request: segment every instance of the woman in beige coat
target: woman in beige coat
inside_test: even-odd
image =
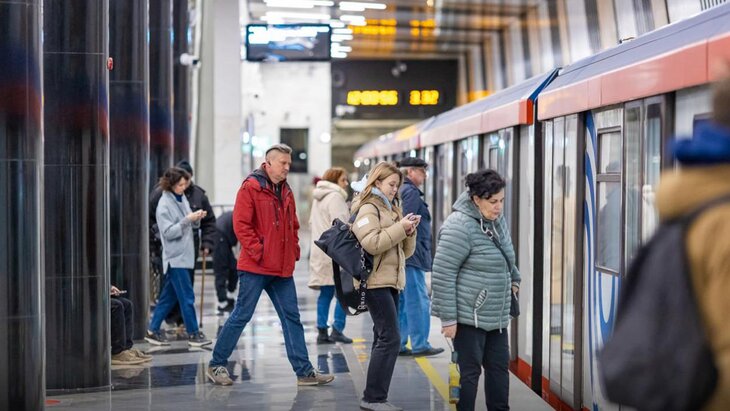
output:
[[[313,191],[313,200],[310,218],[311,237],[310,270],[310,279],[308,285],[311,289],[319,290],[320,294],[317,303],[317,326],[319,333],[317,339],[318,344],[340,342],[350,344],[353,340],[343,335],[346,319],[346,314],[340,304],[335,304],[334,322],[332,326],[332,333],[328,335],[328,321],[331,302],[335,293],[333,275],[332,260],[318,247],[314,245],[314,240],[318,239],[324,231],[331,227],[334,219],[339,219],[346,222],[349,220],[349,210],[346,202],[347,194],[344,188],[348,185],[346,170],[338,166],[327,170]]]
[[[365,251],[373,255],[373,270],[367,281],[366,303],[374,324],[373,348],[367,374],[366,386],[360,406],[362,410],[402,410],[387,402],[389,388],[400,345],[400,337],[397,310],[399,298],[398,292],[403,289],[405,284],[405,260],[413,254],[416,242],[416,229],[421,217],[409,214],[403,218],[399,202],[398,193],[403,180],[401,172],[392,163],[380,162],[370,173],[365,187],[360,195],[353,203],[352,210],[356,215],[352,230]]]

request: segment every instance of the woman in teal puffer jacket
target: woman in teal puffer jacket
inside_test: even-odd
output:
[[[453,206],[453,211],[445,221],[440,231],[432,272],[433,304],[432,312],[442,320],[442,333],[448,338],[454,338],[454,347],[458,354],[458,363],[461,373],[461,392],[457,410],[474,410],[478,382],[483,368],[486,374],[485,390],[486,404],[489,411],[508,410],[509,380],[508,370],[509,352],[507,329],[509,323],[510,293],[518,290],[521,276],[514,263],[515,256],[509,231],[503,214],[505,180],[494,170],[481,170],[466,176],[467,191],[461,194]],[[496,244],[500,244],[508,259],[509,264]]]

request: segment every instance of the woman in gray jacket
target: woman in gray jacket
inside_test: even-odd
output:
[[[509,352],[507,330],[509,324],[510,292],[517,292],[521,277],[514,263],[515,256],[509,231],[503,214],[505,180],[494,170],[481,170],[466,176],[467,191],[461,194],[453,206],[453,210],[442,226],[433,263],[432,283],[433,291],[433,313],[442,320],[442,333],[448,338],[454,339],[454,347],[458,354],[458,363],[461,373],[461,391],[457,410],[474,410],[478,383],[483,367],[486,374],[485,388],[486,406],[489,411],[508,410],[509,380],[508,370]]]
[[[200,221],[207,213],[203,210],[192,212],[184,193],[192,177],[183,169],[173,167],[166,170],[159,183],[163,193],[156,210],[156,216],[162,243],[162,256],[165,273],[161,292],[150,323],[145,340],[156,345],[168,345],[165,335],[160,329],[162,322],[177,301],[180,305],[183,318],[189,337],[188,343],[192,346],[203,346],[211,343],[199,329],[194,304],[195,297],[189,272],[194,269],[195,261],[193,230],[200,226]]]

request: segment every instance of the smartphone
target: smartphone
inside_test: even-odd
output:
[[[120,295],[122,294],[126,294],[127,292],[127,290],[119,290],[118,294]]]

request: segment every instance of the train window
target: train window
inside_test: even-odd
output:
[[[597,240],[596,264],[615,273],[619,273],[620,269],[620,230],[621,226],[615,222],[620,221],[621,209],[620,205],[621,195],[621,190],[620,183],[616,182],[600,182],[600,192],[598,204],[597,229],[596,228]]]
[[[456,185],[455,189],[460,193],[465,187],[466,174],[477,171],[478,165],[479,136],[472,136],[461,140],[458,144],[458,152],[457,156],[458,160],[457,166]]]
[[[662,165],[663,112],[663,99],[660,97],[627,104],[625,111],[625,119],[626,141],[625,145],[626,181],[624,197],[626,205],[625,210],[625,249],[626,263],[630,262],[640,245],[648,239],[654,231],[658,223],[658,216],[655,204],[655,194]]]
[[[609,173],[613,174],[620,173],[621,169],[621,133],[618,131],[602,134],[599,144],[600,166],[599,171],[602,173]]]

